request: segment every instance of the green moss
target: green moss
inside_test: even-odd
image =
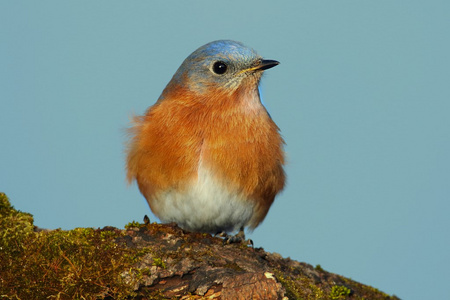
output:
[[[91,228],[78,228],[68,231],[58,230],[34,232],[33,217],[29,214],[18,211],[11,206],[7,197],[0,193],[0,246],[2,258],[0,262],[0,272],[1,276],[0,295],[6,298],[31,299],[94,299],[98,297],[111,297],[115,299],[120,299],[134,295],[133,282],[125,281],[121,274],[126,270],[130,270],[135,262],[148,251],[141,249],[134,249],[121,248],[114,241],[121,235],[120,231],[113,230],[109,231],[95,230]]]
[[[330,297],[331,299],[336,300],[346,299],[351,293],[351,290],[348,288],[344,286],[333,286],[331,290]]]
[[[135,228],[140,228],[142,225],[140,223],[136,221],[132,221],[132,222],[127,223],[125,226],[126,229]]]
[[[310,297],[307,298],[310,299],[317,299],[317,300],[321,299],[325,299],[324,292],[318,285],[311,283],[309,283]]]
[[[276,273],[275,271],[275,276],[278,282],[280,282],[285,289],[286,291],[286,296],[290,299],[303,299],[302,296],[303,294],[300,288],[296,285],[294,281],[290,278],[285,277],[281,272],[277,271]]]
[[[152,265],[163,268],[164,269],[166,269],[166,265],[164,261],[160,258],[153,258],[153,262]]]
[[[22,212],[15,210],[13,206],[11,206],[8,198],[4,193],[0,193],[0,250],[12,253],[23,250],[23,241],[26,239],[35,235],[33,221],[33,217],[31,214]]]
[[[325,272],[323,268],[322,268],[320,264],[318,264],[315,266],[315,270],[319,272]]]

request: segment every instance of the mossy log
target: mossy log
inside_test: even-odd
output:
[[[269,253],[260,248],[254,248],[241,244],[224,244],[222,239],[206,234],[185,232],[174,224],[139,223],[133,222],[121,229],[106,227],[102,229],[78,228],[71,230],[43,230],[34,226],[32,214],[17,211],[11,206],[6,195],[0,193],[0,297],[10,299],[398,299],[374,288],[335,274],[324,271],[321,267],[295,261],[275,253]]]

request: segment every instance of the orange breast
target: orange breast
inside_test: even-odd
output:
[[[151,206],[154,193],[170,189],[183,190],[191,180],[196,178],[200,159],[227,188],[243,193],[248,200],[257,203],[255,215],[250,226],[255,227],[263,220],[276,195],[284,186],[285,177],[282,167],[284,163],[283,142],[276,126],[260,103],[258,93],[254,90],[238,89],[232,94],[215,90],[208,94],[213,96],[207,98],[193,94],[180,88],[171,88],[173,92],[166,94],[164,99],[151,107],[145,116],[136,118],[136,126],[132,129],[134,136],[130,144],[127,164],[129,181],[136,179],[141,191]]]

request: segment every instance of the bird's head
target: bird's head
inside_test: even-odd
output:
[[[240,87],[252,88],[256,89],[264,70],[271,68],[279,64],[279,62],[274,60],[265,60],[252,49],[238,42],[229,40],[218,40],[207,44],[199,48],[186,58],[173,77],[171,83],[182,87],[194,93],[200,94],[209,93],[215,90],[232,93]]]

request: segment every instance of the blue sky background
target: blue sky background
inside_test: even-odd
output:
[[[124,170],[125,129],[133,113],[141,114],[154,103],[182,61],[199,46],[216,39],[234,39],[254,48],[266,58],[279,60],[281,64],[267,72],[262,83],[264,101],[286,140],[288,184],[283,194],[278,197],[266,219],[250,236],[258,246],[354,279],[405,299],[448,299],[450,292],[450,61],[450,2],[446,1],[215,1],[110,1],[1,1],[0,7],[0,190],[7,194],[16,208],[34,214],[36,225],[46,228],[102,227],[108,225],[123,227],[129,221],[141,219],[151,211],[135,185],[127,188]]]

